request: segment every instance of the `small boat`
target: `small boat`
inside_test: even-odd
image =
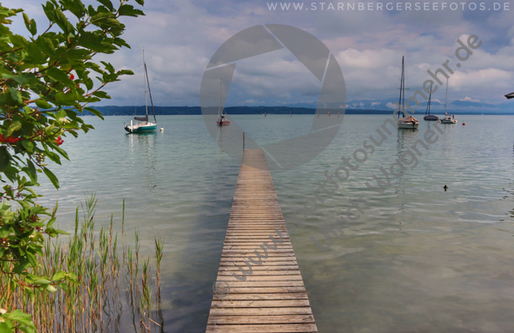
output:
[[[223,115],[223,109],[221,104],[222,86],[222,79],[220,79],[220,92],[219,101],[218,116],[216,120],[217,125],[219,126],[230,125],[230,121]]]
[[[400,118],[400,112],[398,112],[398,119],[397,123],[398,125],[398,129],[416,129],[419,125],[419,121],[412,116],[405,116],[405,79],[404,60],[404,56],[402,56],[402,69],[400,89],[400,95],[399,100],[400,110],[403,116],[404,117]]]
[[[430,114],[431,97],[432,91],[432,84],[430,88],[430,93],[427,105],[427,108],[425,113],[424,120],[429,121],[436,121],[440,119],[435,115]]]
[[[149,82],[147,68],[144,56],[144,50],[143,53],[143,61],[145,74],[145,105],[146,115],[143,117],[139,117],[135,116],[134,119],[138,122],[134,125],[133,120],[131,120],[130,125],[127,125],[124,127],[127,132],[132,133],[146,133],[156,131],[157,125],[152,97]],[[147,98],[149,95],[154,119],[153,123],[148,121],[148,107]]]
[[[455,124],[457,123],[457,119],[454,118],[454,115],[450,115],[445,113],[445,117],[440,120],[441,123],[444,124]]]
[[[447,114],[446,109],[447,111],[447,104],[448,86],[448,78],[447,80],[446,90],[445,109],[445,117],[440,120],[441,123],[444,124],[456,124],[457,122],[457,118],[456,120],[453,114],[451,115]]]

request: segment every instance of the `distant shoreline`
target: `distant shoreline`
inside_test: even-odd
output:
[[[252,114],[256,115],[265,113],[268,114],[316,114],[316,108],[286,107],[278,107],[258,106],[254,107],[240,106],[235,107],[227,107],[223,110],[229,115],[233,115]],[[136,106],[92,106],[106,116],[131,116],[136,113],[140,115],[145,113],[145,106],[138,106],[136,111]],[[202,115],[201,107],[197,106],[190,107],[186,106],[155,106],[156,115]],[[514,112],[500,112],[459,110],[450,110],[449,114],[464,115],[514,115]],[[345,114],[381,114],[383,115],[392,114],[392,110],[355,109],[346,109]],[[417,111],[415,116],[421,117],[424,115],[424,111]],[[431,114],[441,115],[445,112],[438,112],[438,110],[433,110]],[[81,115],[91,115],[93,114],[85,110]],[[332,111],[332,115],[336,115],[336,111]]]

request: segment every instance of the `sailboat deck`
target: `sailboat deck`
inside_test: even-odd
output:
[[[225,286],[222,293],[214,293],[206,332],[228,332],[232,333],[243,332],[318,332],[303,281],[287,231],[284,220],[263,151],[259,149],[247,149],[244,153],[234,197],[217,278],[216,285]],[[262,256],[260,266],[255,251],[256,249]],[[245,280],[239,266],[247,272]],[[271,241],[270,236],[276,238],[276,244]],[[282,243],[278,233],[282,234]],[[251,265],[252,271],[250,271],[247,265]],[[264,247],[267,251],[267,255],[263,252]],[[253,265],[248,256],[253,259]]]

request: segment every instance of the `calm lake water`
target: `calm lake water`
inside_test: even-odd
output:
[[[434,124],[422,120],[418,131],[395,131],[345,182],[340,182],[332,197],[324,196],[324,201],[307,221],[307,226],[292,233],[292,241],[320,332],[514,332],[514,207],[513,164],[514,116],[460,116],[458,125],[441,125],[446,131],[419,159],[419,165],[398,177],[391,177],[391,186],[381,194],[368,190],[365,185],[382,166],[387,168]],[[165,131],[147,135],[126,135],[122,125],[132,117],[106,117],[105,122],[90,116],[85,118],[97,129],[78,138],[66,138],[63,147],[68,150],[71,161],[52,168],[62,183],[58,192],[45,180],[38,191],[46,197],[39,201],[46,204],[59,202],[59,224],[62,229],[71,230],[76,207],[84,200],[86,194],[96,193],[99,200],[96,216],[97,224],[108,225],[112,213],[120,228],[122,201],[126,202],[125,221],[131,235],[136,228],[141,233],[142,249],[151,256],[154,236],[165,241],[162,290],[166,332],[204,332],[238,173],[239,164],[220,150],[207,131],[201,116],[158,116],[158,122]],[[291,170],[273,171],[272,176],[286,222],[291,224],[293,214],[302,212],[304,200],[313,198],[319,182],[325,181],[324,170],[332,174],[342,163],[341,156],[350,157],[363,143],[385,121],[386,115],[346,115],[338,135],[326,150],[309,163]],[[313,116],[272,115],[268,116],[239,115],[231,117],[258,143],[265,144],[308,133]],[[317,227],[325,223],[335,225],[339,215],[349,207],[348,199],[364,197],[369,203],[358,222],[346,227],[342,236],[332,238],[330,250],[322,251],[312,242],[311,237],[326,245],[330,243]]]

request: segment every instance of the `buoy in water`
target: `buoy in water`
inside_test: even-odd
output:
[[[163,132],[164,132],[164,128],[160,128],[160,131]]]
[[[464,126],[467,124],[463,123],[461,124]]]

